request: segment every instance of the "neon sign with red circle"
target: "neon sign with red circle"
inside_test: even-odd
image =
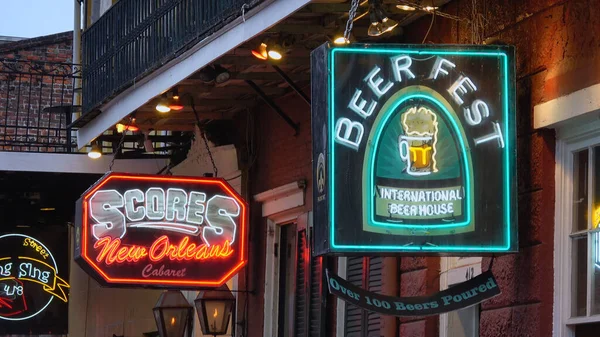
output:
[[[247,204],[225,180],[216,178],[202,178],[109,173],[82,195],[77,205],[76,262],[100,283],[111,286],[136,286],[172,288],[215,287],[224,283],[238,272],[246,263],[246,234],[248,214]]]

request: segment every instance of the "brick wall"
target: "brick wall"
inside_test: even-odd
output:
[[[58,111],[50,112],[43,112],[44,108],[52,106],[71,105],[73,94],[72,66],[68,63],[72,62],[72,32],[51,35],[1,44],[0,46],[0,59],[7,60],[0,63],[0,150],[7,151],[19,151],[62,152],[66,151],[68,140],[66,126],[70,117],[67,113]]]
[[[600,12],[600,0],[573,0],[569,1],[539,0],[513,1],[489,0],[478,1],[481,12],[487,21],[484,31],[485,38],[494,37],[505,43],[517,46],[517,102],[519,235],[520,249],[519,254],[496,257],[493,266],[493,271],[502,290],[501,295],[482,304],[480,320],[480,336],[550,336],[552,332],[553,288],[554,170],[555,136],[553,130],[533,130],[533,106],[600,82],[600,19],[591,13]],[[471,26],[467,23],[460,23],[437,17],[427,40],[433,43],[471,43]],[[437,320],[425,320],[417,327],[412,323],[400,323],[400,336],[434,336]],[[402,42],[421,43],[430,22],[430,15],[407,27]],[[472,0],[454,1],[441,10],[462,17],[470,17]],[[417,285],[423,282],[423,272],[407,274],[403,267],[400,289],[405,289],[404,283]],[[434,270],[440,267],[430,258],[428,263],[419,265]],[[486,270],[491,258],[483,258],[482,268]],[[438,278],[430,270],[428,282]]]
[[[279,115],[266,105],[261,104],[253,110],[256,128],[257,158],[250,172],[249,187],[252,195],[303,179],[307,181],[305,209],[309,210],[312,206],[311,110],[309,106],[294,93],[290,94],[275,101],[288,116],[299,125],[299,132],[295,135],[293,130]],[[249,262],[246,270],[250,272],[247,289],[255,290],[255,294],[249,296],[247,327],[249,337],[258,337],[263,335],[264,303],[265,249],[266,235],[274,235],[266,232],[266,221],[261,215],[261,205],[254,202],[251,206],[251,217],[249,244]],[[306,94],[310,96],[310,88],[303,89]]]

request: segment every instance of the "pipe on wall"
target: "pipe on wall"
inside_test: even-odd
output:
[[[395,257],[384,257],[382,264],[382,289],[381,293],[384,295],[393,296],[398,296],[399,291],[398,268],[399,260]],[[397,325],[397,318],[394,316],[388,316],[382,315],[381,320],[380,333],[382,337],[396,337],[398,332]]]

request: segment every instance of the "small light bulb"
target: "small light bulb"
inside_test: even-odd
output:
[[[430,12],[438,9],[438,7],[432,6],[425,6],[423,9],[426,11]]]
[[[282,54],[279,52],[275,50],[270,50],[268,53],[268,54],[271,59],[278,60],[282,59]]]
[[[401,10],[408,11],[415,11],[416,9],[415,7],[407,5],[397,5],[396,7]]]
[[[156,106],[156,110],[161,113],[166,113],[170,112],[171,109],[166,105],[162,103],[160,103]]]
[[[341,45],[350,43],[350,41],[343,36],[337,36],[333,41],[333,43],[337,45]]]

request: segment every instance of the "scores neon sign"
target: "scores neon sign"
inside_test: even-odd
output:
[[[209,178],[190,178],[166,176],[142,176],[110,173],[84,194],[79,202],[80,236],[77,262],[100,281],[110,285],[142,285],[160,287],[218,286],[223,283],[242,267],[246,261],[244,238],[247,222],[247,205],[224,180]]]

